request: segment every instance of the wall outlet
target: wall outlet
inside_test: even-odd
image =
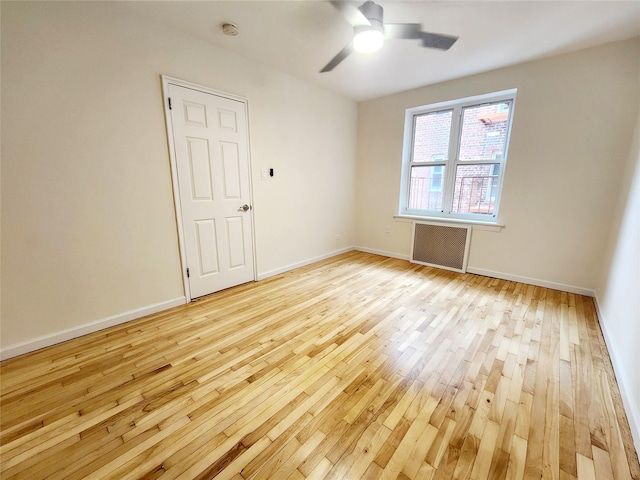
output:
[[[261,178],[262,180],[266,180],[268,175],[268,173],[267,169],[262,169],[261,172]]]
[[[339,240],[341,239],[341,235],[340,234],[336,234],[338,235],[335,235],[335,240]]]
[[[385,233],[389,234],[390,232],[390,227],[388,224],[385,229]]]

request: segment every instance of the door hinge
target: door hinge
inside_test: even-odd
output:
[[[172,104],[171,99],[172,98],[168,97],[168,102],[169,110],[172,110]]]
[[[187,277],[190,278],[190,272],[188,267],[186,270]]]

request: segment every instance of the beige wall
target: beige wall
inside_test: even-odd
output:
[[[596,289],[596,297],[598,301],[600,322],[616,372],[634,438],[636,449],[640,453],[640,376],[637,369],[640,364],[640,255],[640,114],[637,120],[634,138],[629,152],[628,163],[620,183],[620,195],[617,207],[613,213],[613,222],[608,247],[603,257],[603,266]]]
[[[73,333],[89,323],[182,298],[183,294],[160,80],[161,73],[249,98],[258,273],[262,275],[354,245],[353,206],[355,171],[356,103],[255,63],[192,37],[128,14],[118,2],[2,2],[2,348],[67,331]],[[261,168],[275,168],[276,176],[266,181],[260,180]]]
[[[473,232],[469,263],[470,268],[574,287],[593,292],[611,223],[611,218],[639,104],[640,38],[511,67],[360,103],[358,113],[357,195],[356,200],[357,246],[405,257],[409,254],[411,225],[393,220],[398,207],[404,114],[406,108],[514,88],[518,89],[508,161],[499,220],[507,226],[499,233],[477,230]],[[385,234],[386,225],[391,226],[391,233]]]

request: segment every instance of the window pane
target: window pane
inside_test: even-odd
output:
[[[467,107],[463,109],[462,127],[459,156],[459,160],[464,161],[487,160],[502,160],[504,154],[507,130],[511,101],[502,102],[478,106]]]
[[[459,165],[456,170],[456,174],[453,205],[452,211],[456,213],[465,213],[488,214],[490,215],[494,213],[499,175],[500,173],[500,164],[478,164],[474,165]]]
[[[415,126],[413,144],[413,162],[448,161],[449,142],[451,129],[452,114],[452,110],[448,110],[420,115],[414,117]]]
[[[442,210],[443,190],[445,167],[441,165],[435,166],[415,166],[411,168],[411,177],[409,197],[409,209],[435,210]]]

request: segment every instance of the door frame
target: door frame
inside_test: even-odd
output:
[[[184,236],[184,229],[178,179],[176,152],[174,138],[174,134],[169,101],[169,86],[172,85],[189,89],[239,102],[243,104],[247,121],[242,128],[246,128],[249,181],[249,191],[250,203],[253,207],[253,181],[250,141],[248,98],[243,97],[165,75],[161,75],[164,113],[170,162],[175,212],[183,283],[186,303],[190,303],[192,299],[189,281],[187,274],[187,260]],[[253,265],[253,281],[257,280],[257,260],[254,208],[249,211],[252,231]]]

